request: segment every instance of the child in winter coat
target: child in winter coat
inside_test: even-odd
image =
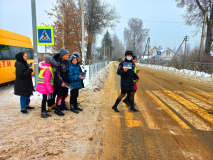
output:
[[[82,82],[82,77],[80,67],[77,63],[77,57],[74,55],[73,54],[70,58],[69,71],[68,76],[69,82],[69,86],[70,84],[73,88],[70,93],[71,97],[70,95],[70,111],[76,113],[76,114],[80,113],[77,111],[83,111],[83,109],[79,108],[77,104],[77,100],[79,89],[81,89],[83,87]]]
[[[72,55],[76,56],[77,60],[77,65],[79,66],[81,74],[83,72],[82,67],[81,69],[80,62],[80,56],[78,54],[74,54]],[[81,79],[82,87],[83,88],[84,88],[84,84],[83,80],[85,79]],[[77,102],[77,105],[80,105],[80,102]],[[85,70],[83,71],[85,72],[87,71]],[[79,97],[79,92],[78,95]]]
[[[52,67],[51,58],[50,56],[45,56],[45,61],[39,63],[40,72],[38,78],[38,83],[36,89],[38,92],[43,94],[43,97],[41,107],[41,118],[47,118],[51,116],[52,115],[47,114],[46,108],[46,104],[47,100],[51,100],[50,96],[54,91],[54,72]]]
[[[136,65],[137,59],[137,57],[133,55],[133,61],[134,67],[134,71],[136,74],[141,70],[137,69]],[[127,106],[130,106],[130,93],[128,93],[126,97],[123,101]],[[134,92],[134,96],[135,94],[137,90],[137,84],[135,78],[133,81],[134,83],[134,87],[133,85],[134,91],[135,93]],[[134,105],[136,105],[135,102]]]
[[[68,73],[69,63],[68,59],[69,57],[69,53],[66,49],[62,48],[61,48],[59,53],[53,56],[53,57],[56,61],[58,64],[59,65],[54,65],[54,82],[55,92],[57,96],[55,111],[55,115],[56,114],[60,116],[64,116],[64,112],[63,114],[62,110],[70,110],[66,107],[65,102],[66,97],[67,99],[68,93],[68,89],[66,86],[66,85],[68,82]]]
[[[135,79],[137,82],[139,79],[138,75],[134,72],[134,65],[132,61],[133,54],[132,51],[126,51],[125,53],[125,57],[124,61],[120,63],[117,72],[117,74],[121,76],[121,94],[117,99],[115,103],[112,108],[113,110],[114,108],[115,112],[120,112],[117,108],[118,105],[124,96],[129,93],[130,95],[130,110],[135,111],[139,111],[134,106],[134,92],[135,94],[134,88],[134,84],[133,80]],[[124,66],[125,63],[126,65],[127,63],[128,67]]]

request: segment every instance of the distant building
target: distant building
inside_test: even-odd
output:
[[[161,55],[159,55],[159,60],[164,60],[171,61],[175,55],[175,52],[170,49],[165,49],[163,50],[159,50],[161,51]]]
[[[153,48],[149,51],[149,55],[151,56],[152,55],[156,55],[157,51],[159,51],[159,49],[155,47]],[[148,56],[148,55],[147,54],[147,56]]]
[[[148,53],[141,57],[142,60],[149,60],[147,59],[154,60],[164,60],[171,61],[175,55],[175,52],[168,48],[168,49],[159,50],[159,49],[155,47],[151,49],[149,53],[148,55]],[[161,53],[161,55],[157,55],[157,51],[160,51]]]

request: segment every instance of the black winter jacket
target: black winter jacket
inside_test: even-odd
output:
[[[29,96],[33,95],[34,87],[33,89],[32,76],[33,69],[29,68],[29,64],[24,60],[22,55],[17,53],[16,58],[17,59],[15,63],[16,71],[16,78],[14,86],[14,93],[15,95],[24,96]]]
[[[52,57],[56,60],[57,63],[58,61],[58,65],[55,65],[53,66],[54,70],[54,84],[55,88],[60,87],[61,87],[61,86],[63,82],[68,83],[68,77],[69,61],[67,60],[63,60],[65,59],[60,58],[60,54],[58,52],[57,54]]]
[[[135,79],[139,79],[138,75],[134,72],[134,68],[135,66],[133,62],[126,59],[124,61],[120,63],[118,67],[117,74],[121,76],[121,90],[134,90],[134,84],[133,80]],[[126,73],[124,70],[123,65],[124,62],[127,62],[132,63],[132,69],[128,69]]]

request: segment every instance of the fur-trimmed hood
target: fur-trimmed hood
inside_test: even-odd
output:
[[[46,68],[54,66],[51,64],[47,63],[44,61],[43,61],[39,63],[39,66],[40,70],[46,69]]]

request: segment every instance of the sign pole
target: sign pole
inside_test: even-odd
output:
[[[36,20],[36,7],[35,0],[31,0],[31,4],[32,20],[32,24],[33,36],[33,40],[34,56],[34,63],[35,79],[35,87],[37,86],[38,80],[38,57],[37,44],[37,40],[36,25],[37,27]]]
[[[45,44],[45,56],[47,56],[47,48]]]
[[[84,46],[84,0],[82,0],[82,67],[84,71],[85,59]]]

